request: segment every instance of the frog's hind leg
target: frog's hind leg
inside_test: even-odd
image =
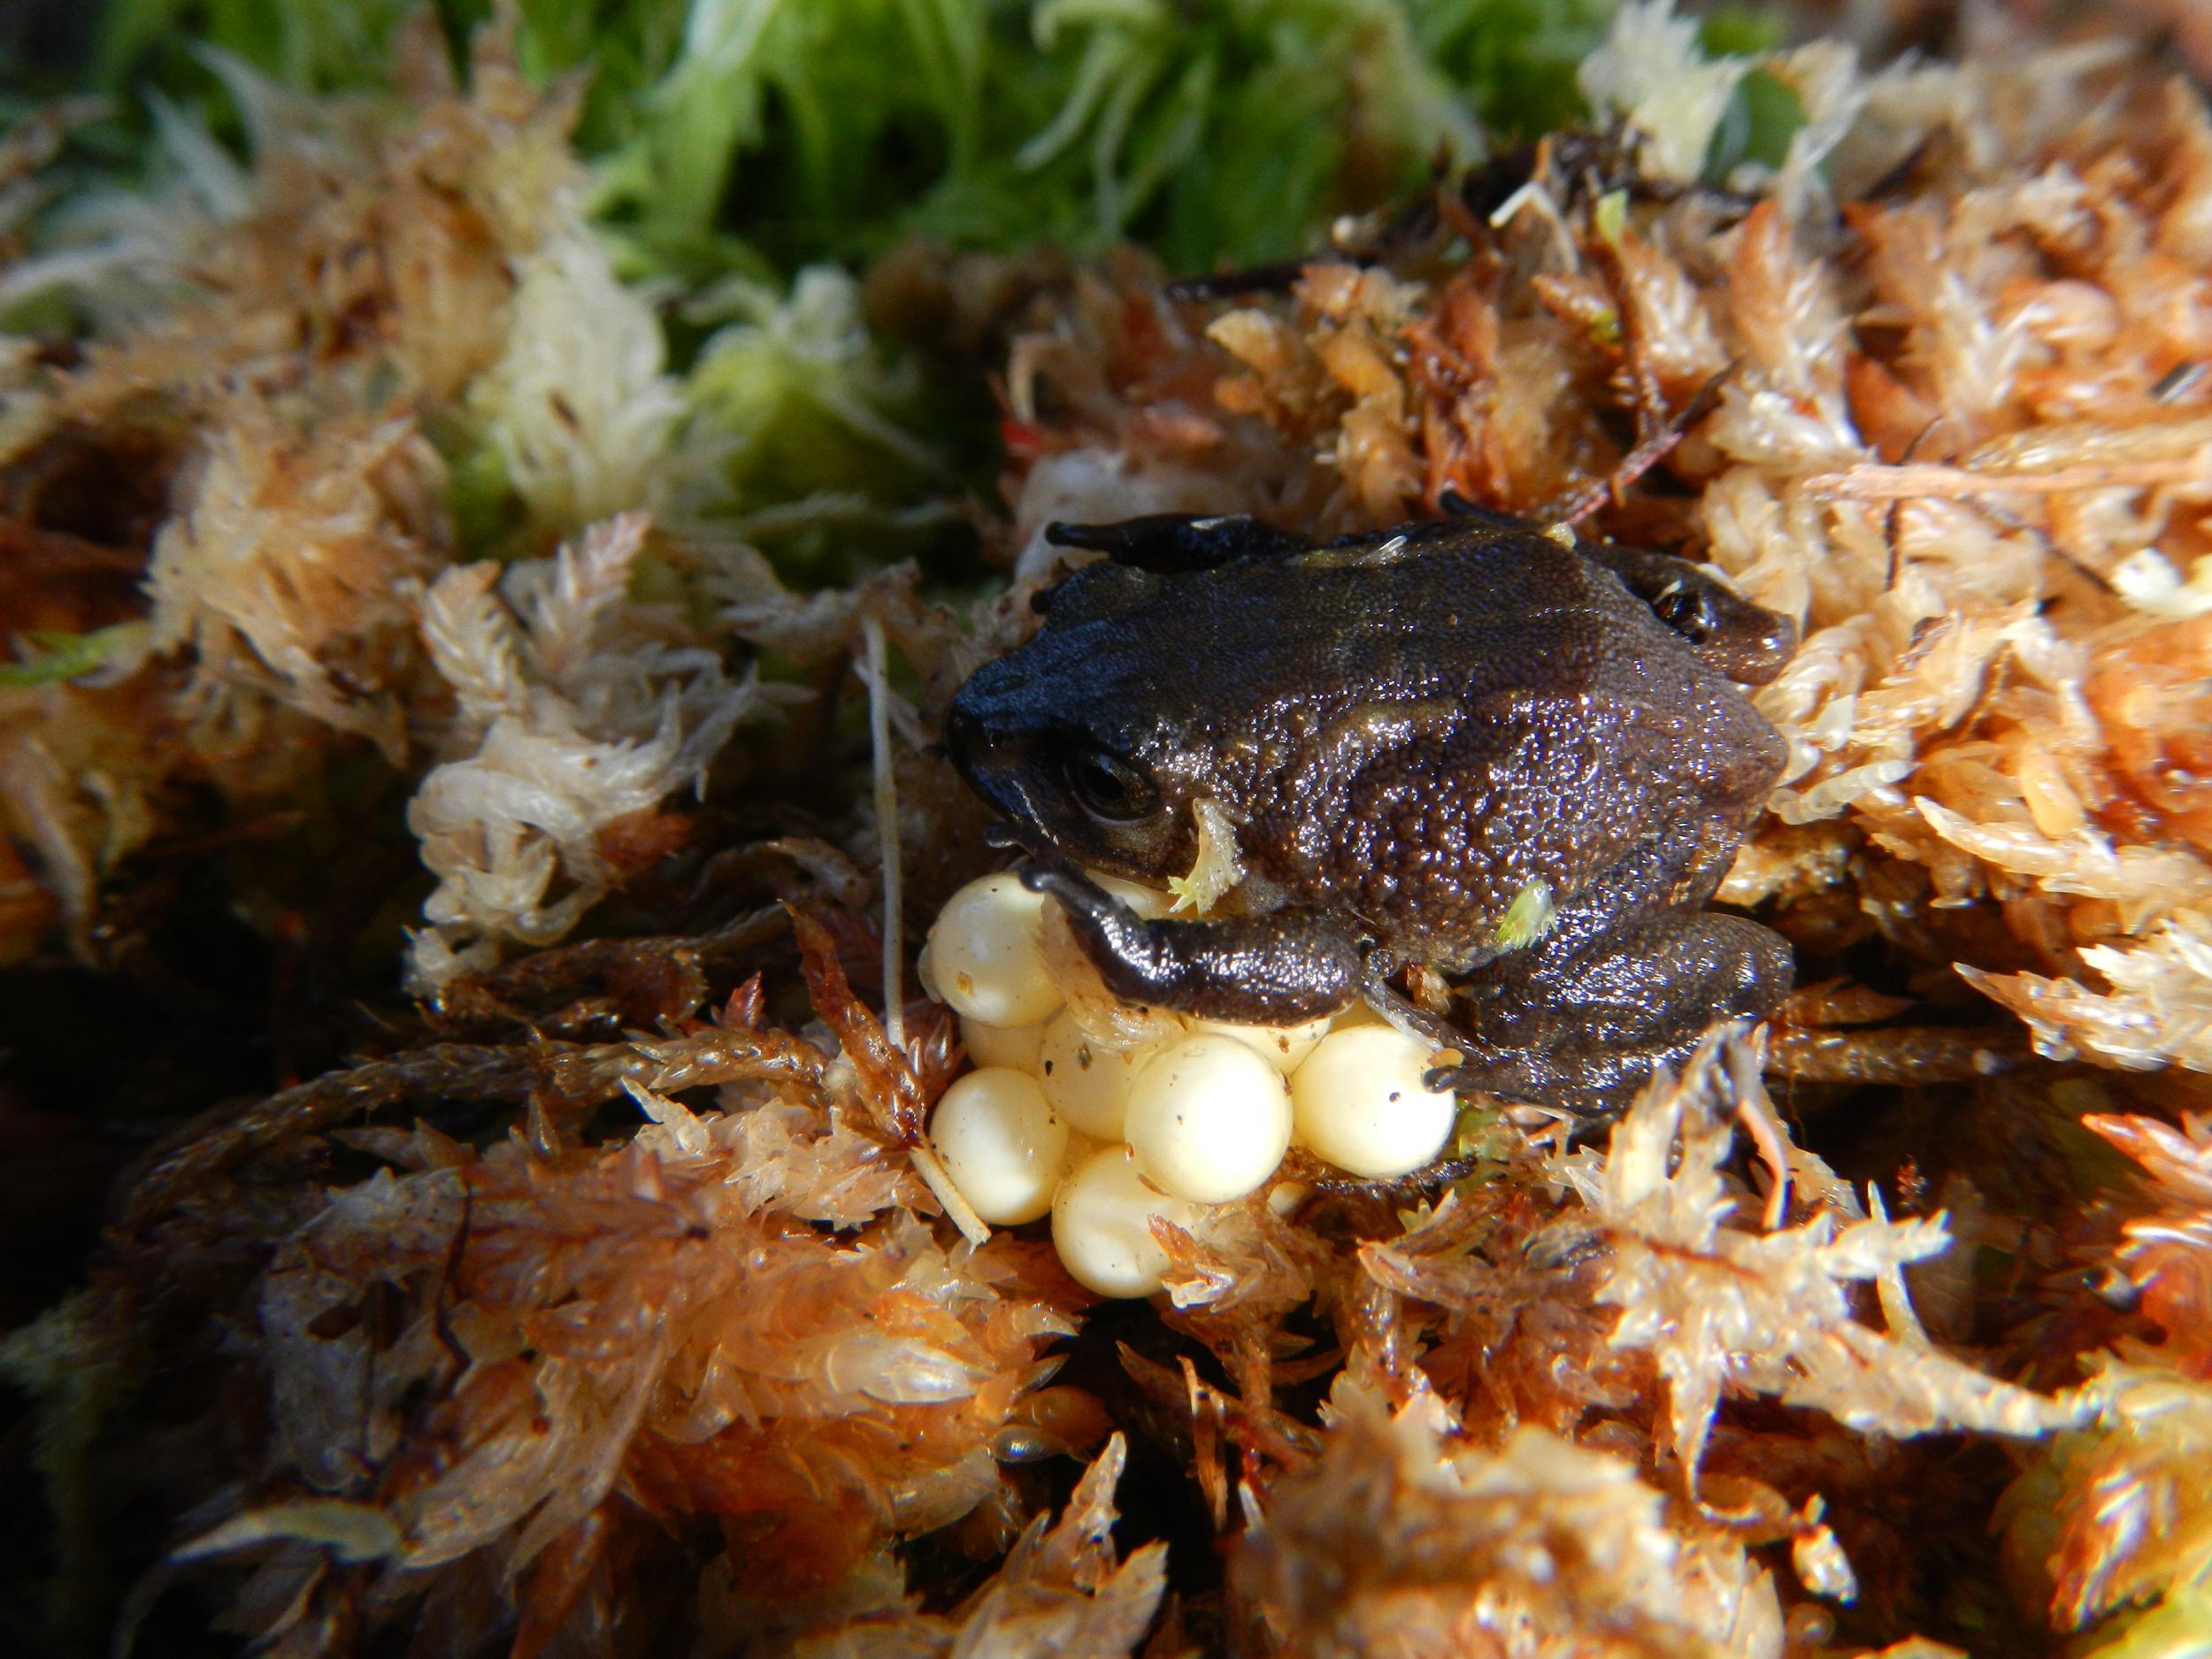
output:
[[[1665,913],[1604,936],[1571,955],[1507,966],[1504,973],[1476,976],[1463,990],[1474,1043],[1460,1045],[1467,1058],[1440,1079],[1456,1088],[1479,1089],[1599,1118],[1624,1110],[1656,1068],[1680,1066],[1711,1024],[1733,1018],[1764,1018],[1789,992],[1793,974],[1790,949],[1780,936],[1747,918],[1716,912]]]
[[[1044,537],[1050,544],[1105,553],[1113,562],[1162,574],[1207,570],[1240,559],[1286,557],[1312,549],[1311,540],[1246,515],[1197,516],[1166,512],[1105,524],[1048,523]]]

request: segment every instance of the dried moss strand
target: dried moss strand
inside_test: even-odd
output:
[[[593,940],[531,954],[475,979],[474,983],[503,1000],[537,1000],[572,992],[588,985],[646,966],[658,968],[664,964],[708,971],[723,966],[773,939],[787,927],[785,913],[778,904],[755,909],[698,937],[660,936]]]
[[[2028,1045],[2017,1032],[1925,1027],[1855,1032],[1778,1030],[1772,1036],[1766,1068],[1772,1074],[1802,1081],[1886,1084],[1965,1081],[1998,1075],[2015,1069],[2028,1058]]]
[[[608,1098],[626,1080],[663,1094],[750,1078],[777,1079],[810,1088],[818,1082],[824,1060],[818,1052],[788,1033],[715,1029],[687,1036],[652,1041],[587,1045],[547,1043],[530,1046],[437,1044],[333,1074],[277,1094],[166,1153],[134,1185],[118,1220],[123,1235],[142,1232],[203,1184],[281,1144],[408,1101],[436,1098],[522,1102],[536,1096],[552,1102],[586,1104]]]
[[[803,966],[814,1007],[834,1033],[862,1079],[863,1094],[875,1114],[877,1132],[890,1144],[910,1148],[923,1143],[926,1103],[919,1083],[903,1051],[893,1046],[877,1018],[854,995],[830,930],[805,907],[787,906],[802,953]]]

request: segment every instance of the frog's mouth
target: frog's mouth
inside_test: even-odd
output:
[[[1092,846],[1091,826],[1071,817],[1064,803],[1041,776],[1035,739],[1027,733],[993,732],[981,719],[956,707],[947,717],[944,737],[948,757],[973,792],[999,815],[999,821],[987,834],[993,846],[1018,849],[1041,865],[1062,865],[1069,860],[1071,838],[1076,857],[1118,870],[1122,863],[1110,846]]]

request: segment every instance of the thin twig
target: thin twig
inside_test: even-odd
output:
[[[1724,387],[1739,365],[1733,363],[1708,378],[1681,411],[1655,431],[1642,438],[1604,478],[1538,507],[1526,515],[1539,523],[1577,526],[1609,503],[1618,505],[1629,488],[1669,455],[1717,404]]]
[[[885,1033],[894,1049],[904,1049],[902,879],[902,864],[898,821],[898,802],[893,765],[886,646],[882,622],[872,614],[860,619],[866,653],[873,775],[873,799],[880,852],[883,910],[882,964]]]
[[[2043,473],[1993,473],[1939,464],[1886,465],[1864,464],[1840,472],[1811,475],[1803,481],[1808,493],[1830,498],[1878,501],[2006,493],[2043,495],[2109,488],[2136,488],[2212,480],[2212,445],[2191,455],[2161,462],[2072,467]]]

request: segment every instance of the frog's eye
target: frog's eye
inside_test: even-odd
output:
[[[1072,750],[1065,763],[1065,775],[1070,791],[1087,811],[1102,821],[1119,823],[1133,822],[1150,814],[1157,804],[1158,792],[1150,779],[1139,768],[1110,752],[1094,747]]]
[[[1705,641],[1717,631],[1716,618],[1706,595],[1678,581],[1671,583],[1651,601],[1651,608],[1659,621],[1694,644]]]

